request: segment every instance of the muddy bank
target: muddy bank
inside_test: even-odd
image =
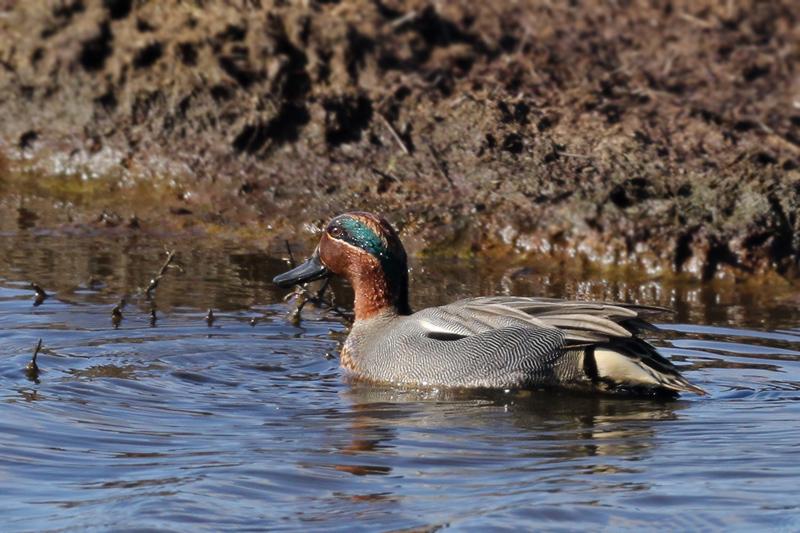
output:
[[[36,184],[43,172],[111,176],[110,193],[73,209],[72,223],[97,223],[157,227],[167,224],[277,237],[290,234],[347,209],[367,209],[385,212],[401,228],[412,251],[467,253],[513,248],[525,253],[565,255],[577,253],[605,263],[639,263],[651,271],[679,271],[702,277],[769,271],[797,275],[800,253],[800,20],[793,2],[619,2],[615,3],[475,2],[254,2],[246,9],[228,2],[58,0],[0,3],[0,137],[7,167],[38,170],[4,178],[3,208],[20,207],[28,193],[63,203],[60,194]],[[148,190],[142,204],[125,200],[125,187]]]

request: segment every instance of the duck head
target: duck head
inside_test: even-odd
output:
[[[355,320],[367,319],[382,313],[411,314],[408,302],[408,274],[406,253],[395,231],[385,219],[371,213],[361,212],[352,212],[337,216],[329,222],[314,253],[307,261],[293,269],[274,278],[273,282],[282,287],[288,287],[337,274],[347,279],[353,287],[355,295]]]

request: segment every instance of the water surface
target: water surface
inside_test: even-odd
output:
[[[162,242],[129,234],[95,237],[41,234],[25,230],[0,233],[0,510],[4,531],[144,528],[168,530],[391,530],[417,528],[655,529],[800,529],[797,489],[800,468],[800,315],[796,294],[745,288],[605,279],[560,268],[507,268],[473,262],[414,261],[412,275],[413,305],[420,307],[471,295],[501,293],[609,299],[666,305],[677,309],[649,339],[711,395],[663,402],[553,394],[505,394],[465,397],[351,385],[342,379],[336,353],[346,325],[334,315],[308,307],[298,325],[286,318],[292,307],[268,280],[287,267],[278,250],[265,251],[180,239]],[[163,261],[163,244],[176,248],[181,271],[169,269],[156,291],[154,304],[142,292]],[[35,381],[24,370],[40,337],[45,345],[37,360],[42,372]],[[119,328],[113,328],[110,311],[124,296],[127,302]],[[31,281],[52,295],[36,306]],[[335,285],[338,302],[349,306],[347,287]],[[205,320],[209,307],[216,317],[210,325]]]

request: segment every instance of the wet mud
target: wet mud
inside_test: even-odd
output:
[[[800,15],[794,2],[433,2],[409,1],[210,2],[110,0],[63,0],[35,2],[0,2],[0,201],[4,210],[17,209],[20,225],[37,225],[33,203],[60,213],[59,223],[124,227],[134,231],[175,227],[270,239],[312,231],[332,214],[356,208],[385,212],[398,227],[412,252],[459,254],[520,253],[564,257],[579,255],[602,264],[634,264],[654,273],[677,272],[703,278],[770,272],[796,277],[800,255]]]

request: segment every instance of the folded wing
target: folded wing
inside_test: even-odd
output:
[[[544,298],[508,297],[501,296],[474,298],[439,307],[429,308],[411,316],[424,339],[422,348],[425,353],[439,354],[446,353],[461,360],[458,364],[484,369],[491,367],[501,376],[505,368],[509,382],[519,382],[520,372],[527,373],[529,384],[544,384],[549,380],[571,380],[609,390],[622,388],[655,390],[704,392],[683,378],[675,367],[649,344],[635,335],[643,329],[657,329],[642,317],[671,311],[660,307],[598,302],[566,301]],[[446,356],[442,368],[453,368]]]

